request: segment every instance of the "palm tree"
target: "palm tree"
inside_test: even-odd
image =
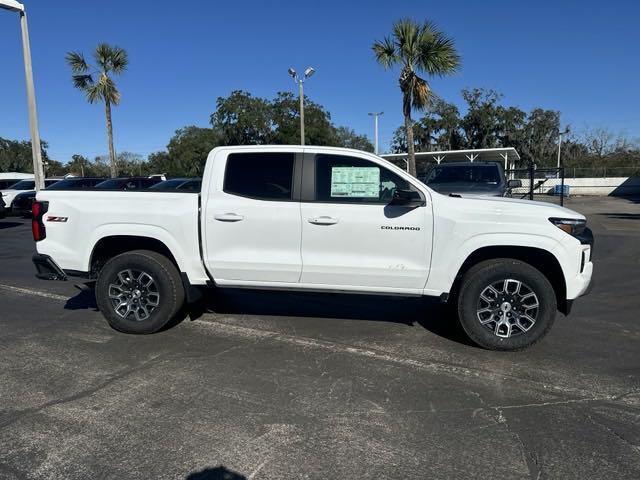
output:
[[[460,65],[460,57],[455,48],[453,40],[437,29],[436,25],[428,21],[421,25],[409,19],[404,19],[396,22],[393,27],[392,35],[386,37],[380,41],[375,41],[372,47],[377,62],[387,69],[397,65],[401,67],[399,79],[399,84],[403,97],[403,113],[407,139],[409,172],[416,176],[415,152],[413,136],[413,122],[411,118],[412,109],[423,110],[431,103],[434,95],[427,81],[416,74],[423,71],[430,76],[442,76],[455,73]]]
[[[110,164],[110,172],[112,177],[116,177],[118,173],[113,138],[113,133],[111,113],[111,105],[118,105],[121,98],[120,94],[111,75],[118,75],[125,71],[129,62],[126,51],[122,48],[101,43],[96,48],[93,54],[96,64],[96,69],[89,65],[82,54],[78,52],[67,52],[66,61],[71,67],[74,86],[85,93],[87,100],[91,103],[104,102],[105,108]]]

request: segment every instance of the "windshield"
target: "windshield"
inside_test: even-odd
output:
[[[493,165],[461,166],[453,166],[441,165],[433,168],[427,176],[425,183],[430,184],[463,183],[485,184],[490,185],[496,185],[500,183],[500,177],[498,167]]]
[[[97,189],[116,189],[120,188],[122,184],[122,183],[127,180],[120,179],[110,179],[99,183],[94,187]]]
[[[18,182],[12,186],[11,187],[12,190],[34,190],[35,188],[35,181],[33,180],[23,180]]]
[[[181,185],[187,181],[184,179],[174,179],[170,180],[162,181],[156,184],[149,187],[149,189],[158,190],[162,190],[169,189],[167,190],[176,189]]]

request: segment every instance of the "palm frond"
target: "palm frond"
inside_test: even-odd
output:
[[[86,90],[91,87],[94,83],[92,75],[86,74],[78,74],[72,76],[72,80],[75,88],[82,90]]]
[[[418,45],[418,52],[416,66],[431,75],[438,76],[442,76],[454,73],[459,69],[461,63],[461,59],[455,47],[453,39],[447,36],[436,28],[434,24],[426,22],[420,31]]]
[[[103,100],[102,91],[99,84],[95,83],[90,86],[84,90],[88,102],[93,104]]]
[[[66,60],[69,65],[74,73],[85,73],[90,69],[83,55],[79,52],[68,52],[65,57]]]
[[[372,47],[376,60],[380,64],[386,69],[389,68],[398,62],[398,57],[395,44],[390,37],[386,37],[381,41],[375,41]]]
[[[98,82],[99,87],[101,91],[101,95],[103,99],[108,100],[112,104],[117,106],[120,102],[121,96],[113,80],[107,75],[103,74],[100,78]]]
[[[113,72],[117,74],[122,73],[126,68],[128,64],[128,58],[125,50],[116,46],[111,46],[105,43],[101,43],[95,48],[94,55],[95,60],[103,72]]]
[[[417,23],[410,19],[401,19],[394,24],[393,29],[393,34],[396,44],[398,50],[405,63],[411,65],[413,64],[418,53],[418,40],[420,31],[420,27]]]

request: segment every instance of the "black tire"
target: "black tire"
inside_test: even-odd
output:
[[[549,280],[538,270],[529,264],[513,259],[493,259],[481,262],[469,269],[463,277],[457,301],[458,316],[461,326],[470,339],[479,346],[491,350],[514,351],[526,348],[536,343],[546,335],[553,325],[557,308],[557,302],[555,292]],[[486,302],[485,297],[493,300],[494,296],[496,301]],[[497,295],[500,291],[502,281],[502,295]],[[532,307],[536,302],[539,307]],[[505,282],[512,279],[516,282]],[[536,321],[531,323],[530,317]],[[513,293],[517,288],[519,293]],[[529,296],[532,291],[534,296]]]
[[[184,304],[185,294],[178,270],[168,258],[156,252],[144,250],[135,250],[118,255],[110,259],[100,271],[95,290],[98,307],[111,326],[118,331],[135,334],[150,334],[162,329],[176,314]],[[110,297],[110,289],[112,294],[127,292],[122,299],[137,303],[121,307],[119,314],[115,304],[120,302]],[[150,277],[153,283],[147,288],[142,285],[148,283]],[[130,271],[132,275],[123,274],[121,279],[117,274]],[[147,275],[139,275],[138,271]]]

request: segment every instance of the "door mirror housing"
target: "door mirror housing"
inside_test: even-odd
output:
[[[417,191],[411,190],[395,189],[390,205],[410,207],[422,206],[426,204],[421,194]]]
[[[507,186],[509,189],[518,188],[522,187],[522,181],[518,179],[512,179],[507,181]]]

